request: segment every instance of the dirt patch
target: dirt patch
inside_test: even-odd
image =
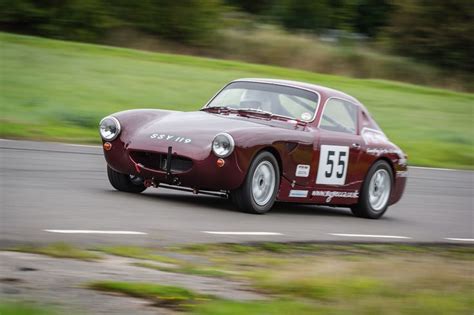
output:
[[[191,290],[225,299],[238,300],[250,300],[263,299],[264,297],[249,291],[248,287],[242,283],[219,279],[189,275],[177,274],[132,266],[137,260],[125,257],[107,256],[99,261],[83,261],[67,259],[59,259],[35,254],[12,252],[0,252],[0,274],[7,275],[1,283],[2,299],[9,300],[15,300],[38,301],[56,306],[63,313],[86,314],[169,314],[173,311],[155,307],[149,302],[142,299],[117,295],[106,294],[86,288],[85,284],[92,281],[99,281],[103,280],[149,282],[183,287]]]

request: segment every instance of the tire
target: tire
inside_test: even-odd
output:
[[[368,173],[362,187],[358,204],[351,208],[353,214],[359,217],[373,219],[379,219],[387,210],[394,183],[393,178],[393,172],[389,164],[386,161],[380,160],[373,164]]]
[[[138,180],[132,180],[131,175],[124,174],[117,172],[108,166],[107,167],[107,173],[110,184],[117,190],[120,191],[132,193],[139,193],[143,192],[146,188],[142,181]]]
[[[278,192],[280,181],[280,172],[277,161],[273,154],[267,151],[263,151],[255,157],[250,166],[245,180],[241,187],[231,193],[231,196],[233,201],[241,211],[256,214],[263,214],[269,211],[272,207],[275,201]],[[254,186],[258,188],[254,190]]]

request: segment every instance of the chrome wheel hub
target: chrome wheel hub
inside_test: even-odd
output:
[[[381,211],[386,205],[388,201],[390,195],[391,187],[391,181],[390,176],[387,170],[383,169],[380,169],[375,172],[370,181],[369,186],[369,201],[372,208],[376,211]]]
[[[263,206],[269,202],[274,192],[275,188],[276,177],[274,168],[272,164],[268,161],[262,161],[257,167],[254,172],[252,180],[252,196],[254,200],[259,206]]]

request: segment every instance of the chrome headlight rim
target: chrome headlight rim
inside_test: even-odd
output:
[[[230,134],[226,133],[218,133],[214,138],[212,142],[212,150],[215,155],[220,158],[225,158],[229,156],[233,153],[235,146],[235,142],[233,138]],[[214,144],[218,137],[221,137],[219,136],[223,136],[228,140],[229,144],[229,148],[226,153],[222,154],[217,153],[214,147]]]
[[[116,139],[119,135],[121,131],[121,125],[118,119],[112,116],[106,116],[100,121],[99,126],[99,132],[101,136],[102,139],[106,141],[112,141]],[[109,119],[113,121],[115,125],[116,129],[116,131],[114,135],[108,138],[103,135],[102,130],[102,123],[108,119]]]

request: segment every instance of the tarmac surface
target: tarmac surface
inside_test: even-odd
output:
[[[399,203],[390,207],[385,216],[377,221],[353,217],[349,209],[309,205],[277,204],[272,211],[264,215],[255,215],[238,212],[229,201],[218,197],[199,195],[164,189],[147,189],[144,193],[137,195],[115,191],[108,182],[105,161],[100,147],[26,141],[0,140],[1,163],[0,172],[1,179],[0,245],[9,246],[13,244],[63,242],[86,245],[103,244],[129,244],[147,246],[156,246],[182,243],[280,241],[303,242],[378,242],[474,244],[473,212],[474,194],[474,172],[410,167],[407,190]]]

